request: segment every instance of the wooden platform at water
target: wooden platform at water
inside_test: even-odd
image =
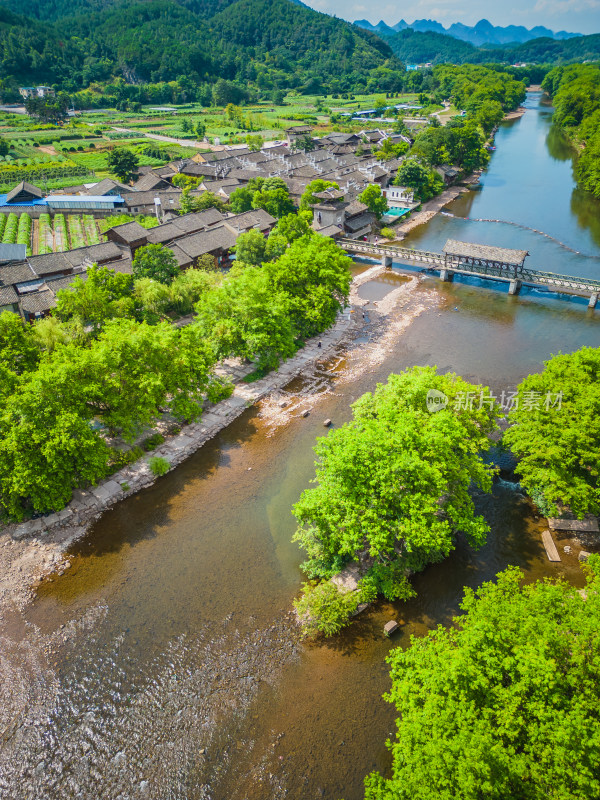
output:
[[[560,562],[561,560],[557,549],[552,537],[550,530],[542,532],[542,539],[548,558],[552,562]]]
[[[548,519],[548,523],[551,530],[570,531],[595,532],[599,531],[598,521],[596,517],[589,516],[582,520],[551,518]]]

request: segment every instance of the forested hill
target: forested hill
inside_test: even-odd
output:
[[[382,32],[381,36],[389,45],[397,57],[404,62],[413,63],[431,62],[436,64],[449,62],[462,63],[524,62],[541,64],[546,63],[559,64],[577,60],[595,60],[600,58],[600,34],[587,35],[560,41],[547,37],[535,39],[522,44],[496,47],[483,46],[479,47],[448,35],[435,32],[419,32],[409,28],[389,35]]]
[[[1,86],[36,83],[57,84],[68,91],[121,76],[132,82],[171,81],[184,76],[194,81],[213,83],[220,78],[274,88],[297,88],[320,92],[331,90],[394,90],[404,69],[387,44],[372,33],[289,0],[5,0],[0,7]]]

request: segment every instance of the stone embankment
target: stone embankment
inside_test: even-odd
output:
[[[412,213],[407,221],[396,225],[393,229],[396,235],[396,241],[401,241],[410,232],[417,227],[428,222],[447,205],[462,194],[470,190],[471,186],[479,181],[482,171],[480,170],[470,175],[463,180],[463,185],[450,187],[437,196],[423,204],[420,211]]]
[[[71,502],[61,511],[19,524],[5,526],[0,532],[0,620],[9,606],[23,607],[31,598],[36,581],[53,572],[61,573],[71,565],[64,553],[72,543],[83,536],[92,524],[107,510],[123,499],[153,484],[157,479],[148,465],[151,457],[160,456],[168,461],[170,471],[190,456],[254,404],[281,389],[293,379],[315,366],[316,362],[328,357],[363,321],[361,313],[352,313],[364,303],[356,294],[358,287],[385,270],[377,265],[356,277],[351,288],[349,309],[339,314],[335,325],[323,334],[312,339],[292,358],[284,362],[278,370],[250,384],[244,383],[243,379],[253,367],[241,367],[227,370],[236,383],[232,396],[214,405],[204,413],[200,421],[182,427],[178,434],[168,437],[159,448],[92,487],[76,491]]]

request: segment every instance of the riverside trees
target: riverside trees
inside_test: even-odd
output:
[[[598,760],[600,733],[598,707],[600,700],[600,559],[591,556],[586,601],[566,582],[541,581],[521,588],[522,573],[514,567],[499,575],[497,584],[489,582],[476,592],[467,588],[462,605],[463,615],[456,618],[454,627],[439,627],[423,638],[412,637],[410,648],[395,648],[390,656],[392,688],[386,697],[398,710],[396,739],[390,745],[393,761],[389,779],[373,772],[366,780],[366,800],[472,800],[483,797],[493,800],[543,800],[550,797],[565,800],[592,800],[600,795]]]
[[[278,235],[286,249],[284,256],[261,267],[234,267],[226,277],[212,271],[191,269],[174,277],[168,284],[146,276],[139,278],[96,267],[89,268],[86,281],[78,277],[73,287],[58,292],[55,317],[27,326],[11,311],[0,316],[0,517],[19,519],[30,514],[58,510],[68,502],[74,488],[98,480],[122,464],[122,455],[110,449],[106,434],[130,441],[168,409],[175,418],[190,421],[200,416],[202,399],[218,400],[231,390],[213,373],[216,359],[231,354],[256,360],[260,368],[270,368],[297,350],[304,338],[327,328],[348,299],[350,259],[331,241],[317,235],[303,233],[304,227],[283,219]],[[168,308],[188,312],[196,302],[198,316],[194,323],[178,330],[163,320]]]
[[[373,394],[366,394],[353,405],[353,420],[317,442],[316,486],[305,491],[293,510],[300,525],[294,537],[309,556],[303,567],[309,577],[328,579],[347,563],[365,556],[372,564],[364,579],[391,600],[411,595],[406,575],[448,555],[454,547],[454,537],[460,530],[474,547],[484,543],[489,527],[483,518],[475,514],[469,488],[475,486],[486,492],[491,489],[493,469],[484,463],[480,454],[489,447],[489,436],[496,428],[497,407],[492,401],[480,408],[454,409],[456,398],[463,392],[482,392],[454,374],[440,375],[432,367],[415,367],[380,384]],[[427,407],[427,396],[432,389],[448,398],[448,407],[431,414]]]
[[[600,508],[600,348],[585,347],[574,353],[555,356],[546,362],[543,372],[529,376],[519,385],[519,396],[526,401],[514,408],[509,416],[512,424],[503,439],[519,458],[518,470],[523,484],[544,513],[557,513],[567,507],[581,517],[588,512],[599,514]],[[555,398],[554,402],[547,402],[548,396]],[[560,394],[560,402],[555,401]]]

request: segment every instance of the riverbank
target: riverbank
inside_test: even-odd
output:
[[[424,203],[420,211],[411,214],[410,218],[406,222],[402,222],[397,225],[393,229],[396,235],[395,241],[402,241],[406,235],[416,228],[427,223],[432,219],[447,205],[458,198],[460,195],[469,191],[473,185],[479,182],[483,170],[478,170],[465,178],[460,186],[453,186],[446,189],[439,195]]]
[[[526,109],[524,107],[520,107],[515,110],[506,113],[502,121],[509,121],[520,118],[526,113]]]
[[[408,299],[419,283],[418,278],[391,292],[379,305],[378,310],[372,309],[368,320],[362,311],[369,303],[358,295],[358,288],[386,271],[377,265],[356,276],[352,282],[348,306],[331,329],[307,342],[302,350],[267,376],[250,384],[244,383],[242,369],[232,396],[211,407],[199,422],[184,426],[178,434],[169,436],[159,448],[92,487],[76,491],[72,501],[61,511],[33,520],[4,527],[0,534],[0,620],[11,606],[21,609],[31,600],[38,585],[55,574],[62,575],[71,565],[66,553],[73,543],[83,537],[101,515],[120,501],[155,483],[158,478],[151,472],[149,458],[160,456],[169,462],[170,472],[236,419],[250,406],[261,402],[261,415],[273,414],[273,408],[281,412],[279,423],[295,416],[305,416],[310,409],[301,404],[288,402],[281,408],[281,390],[294,379],[315,370],[317,363],[327,360],[364,327],[375,325],[379,329],[383,320],[402,298]],[[414,312],[403,317],[400,328],[394,327],[398,334],[425,306],[421,302]],[[372,363],[372,354],[364,359],[365,370]],[[379,348],[380,357],[386,350]]]

